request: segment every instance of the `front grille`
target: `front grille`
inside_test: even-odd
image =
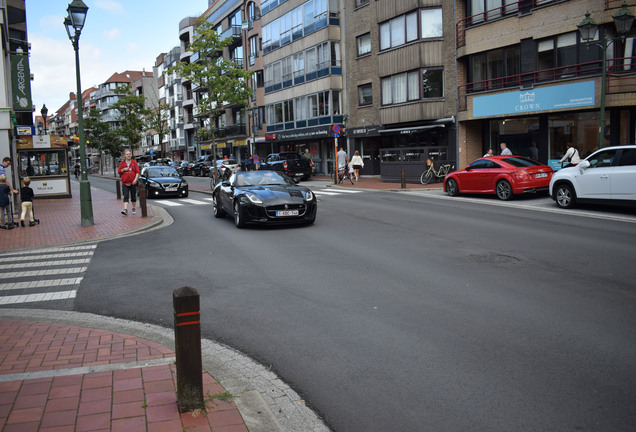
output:
[[[270,206],[266,207],[266,212],[268,217],[275,218],[277,217],[276,214],[277,211],[286,210],[299,210],[299,217],[304,216],[307,210],[307,206],[304,204],[285,204],[281,205]],[[289,218],[289,216],[285,216],[285,218]]]
[[[177,188],[181,186],[181,184],[179,183],[164,183],[161,185],[165,188]]]

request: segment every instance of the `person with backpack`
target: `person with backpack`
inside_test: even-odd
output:
[[[567,145],[567,150],[563,157],[561,158],[559,162],[561,163],[566,162],[576,165],[576,164],[580,163],[581,159],[577,148],[573,146],[572,142],[568,142]]]

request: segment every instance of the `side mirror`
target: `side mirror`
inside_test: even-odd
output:
[[[298,178],[294,178],[292,179],[295,184],[299,184],[300,180]]]
[[[582,174],[586,169],[590,167],[590,162],[587,160],[582,160],[577,166]]]

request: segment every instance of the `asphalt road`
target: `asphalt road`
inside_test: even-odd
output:
[[[320,196],[318,219],[312,227],[237,230],[231,219],[215,220],[209,205],[187,205],[167,208],[175,220],[168,228],[99,244],[75,303],[76,310],[172,326],[172,290],[188,285],[201,293],[202,329],[204,337],[224,342],[268,366],[299,392],[335,431],[627,431],[636,429],[636,312],[634,249],[636,230],[633,212],[582,210],[577,213],[557,211],[540,201],[525,199],[503,205],[489,198],[448,199],[438,193],[365,192]]]

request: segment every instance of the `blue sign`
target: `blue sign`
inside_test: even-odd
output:
[[[595,81],[590,81],[547,87],[483,96],[473,97],[473,117],[479,117],[514,114],[533,113],[551,110],[566,109],[595,106]]]
[[[340,134],[341,130],[340,126],[336,124],[337,125],[333,125],[332,130],[332,137],[336,137],[334,138],[340,137]]]

